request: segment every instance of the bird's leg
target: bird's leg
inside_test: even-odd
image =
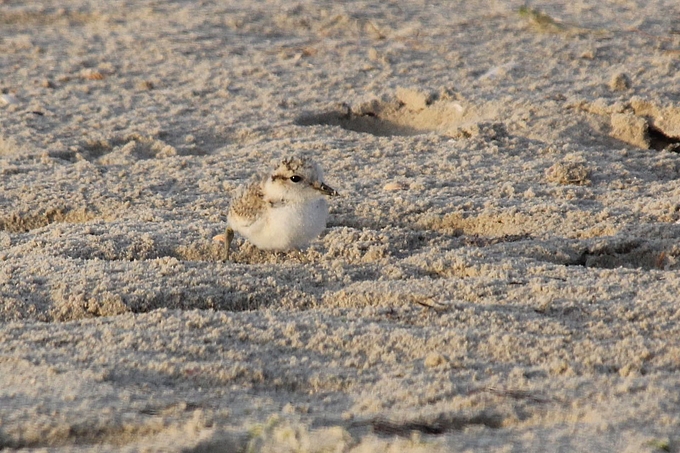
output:
[[[230,246],[232,241],[234,237],[234,230],[229,227],[227,227],[225,233],[225,250],[226,254],[225,261],[229,261],[230,255]]]

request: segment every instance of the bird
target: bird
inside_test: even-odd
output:
[[[291,156],[283,159],[271,173],[255,175],[251,180],[238,188],[230,204],[224,238],[226,253],[225,261],[229,261],[231,243],[236,232],[260,249],[265,250],[284,251],[304,248],[326,228],[329,206],[326,198],[338,196],[338,192],[324,182],[323,173],[320,166],[311,159],[303,156]]]

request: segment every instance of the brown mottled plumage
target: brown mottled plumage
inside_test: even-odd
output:
[[[245,219],[251,219],[253,222],[257,217],[258,213],[265,209],[267,203],[264,199],[264,196],[261,185],[261,181],[253,181],[244,187],[240,194],[234,198],[230,206],[229,212],[228,216],[236,216]]]

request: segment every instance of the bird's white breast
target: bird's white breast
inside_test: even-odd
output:
[[[286,250],[304,247],[325,229],[328,213],[328,206],[324,197],[303,202],[295,202],[270,206],[262,217],[248,226],[232,225],[233,228],[244,236],[257,247],[266,250]]]

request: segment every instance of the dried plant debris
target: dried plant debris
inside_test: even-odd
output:
[[[524,5],[519,8],[518,12],[521,17],[529,21],[529,23],[541,32],[559,32],[563,31],[567,28],[558,22],[549,15],[537,9]]]

